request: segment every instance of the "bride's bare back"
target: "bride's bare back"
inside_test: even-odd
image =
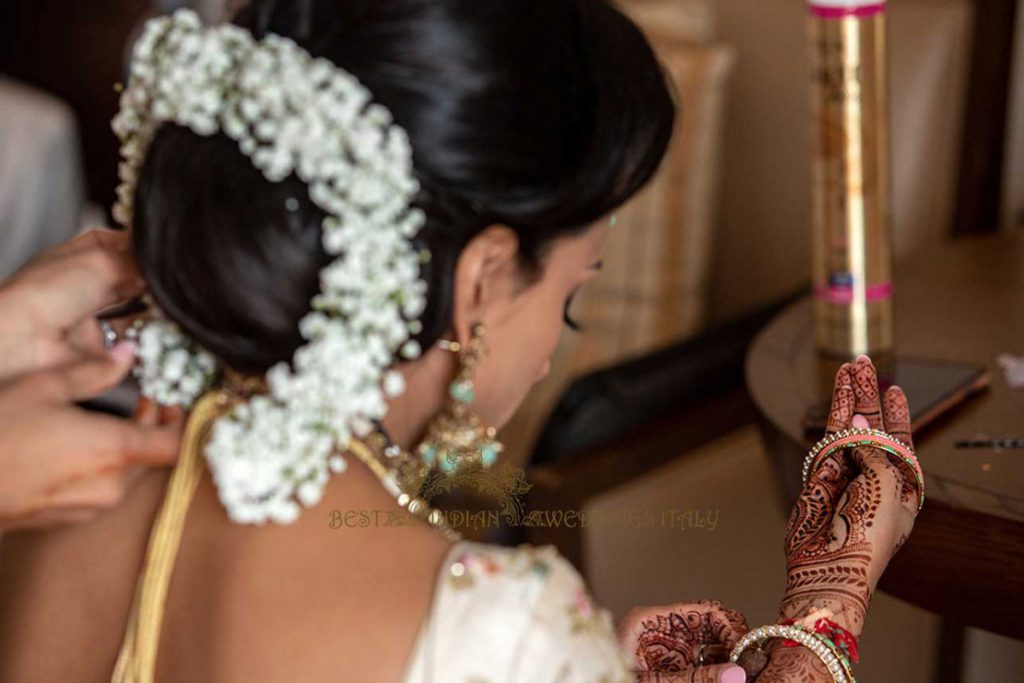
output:
[[[288,527],[234,525],[226,518],[209,477],[205,477],[192,503],[169,590],[157,662],[156,681],[398,681],[414,646],[418,629],[428,613],[436,576],[451,543],[427,527],[330,529],[330,510],[397,510],[395,502],[362,466],[352,465],[345,476],[331,480],[323,502]],[[167,470],[148,473],[122,506],[88,524],[54,531],[11,534],[0,542],[0,683],[109,682],[118,652],[151,525],[167,482]]]

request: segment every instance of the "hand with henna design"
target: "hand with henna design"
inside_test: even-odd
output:
[[[886,566],[910,533],[918,510],[916,485],[912,473],[892,462],[886,452],[869,447],[859,447],[825,461],[810,477],[791,513],[786,535],[787,589],[780,610],[781,618],[802,618],[812,608],[826,608],[836,614],[832,619],[858,637],[862,631],[870,598]],[[831,434],[851,427],[883,429],[907,445],[912,446],[910,414],[905,395],[898,387],[892,387],[880,398],[875,367],[865,355],[842,366],[837,374],[827,431]],[[833,680],[817,657],[803,648],[780,648],[778,641],[769,644],[769,664],[757,679],[760,683],[829,681]]]
[[[917,511],[917,491],[913,474],[892,462],[886,452],[866,446],[830,457],[812,473],[791,514],[786,536],[787,588],[780,610],[782,618],[803,618],[812,607],[830,609],[834,621],[859,637],[872,594],[887,564],[910,534]],[[633,654],[638,668],[638,683],[684,683],[690,681],[725,681],[734,673],[737,681],[747,680],[740,670],[721,665],[696,667],[698,646],[714,641],[729,647],[748,629],[740,614],[725,609],[718,603],[699,603],[635,610],[624,619],[620,634],[623,646]],[[912,447],[909,407],[901,389],[892,386],[880,399],[875,368],[864,355],[852,363],[844,364],[837,374],[827,432],[832,433],[853,427],[882,429]],[[768,662],[757,678],[760,683],[832,681],[831,676],[816,655],[803,648],[781,648],[777,640],[767,644]]]
[[[620,641],[625,651],[632,653],[637,674],[636,683],[683,683],[696,682],[743,681],[746,677],[735,666],[727,663],[728,653],[749,628],[741,612],[725,608],[719,601],[701,601],[694,603],[678,603],[666,606],[637,608],[628,613],[620,624]],[[705,666],[699,666],[702,653]]]
[[[787,569],[787,591],[781,607],[783,617],[801,618],[810,607],[825,607],[835,612],[835,621],[859,636],[871,596],[893,553],[911,531],[917,512],[916,485],[911,474],[892,462],[885,452],[869,447],[860,447],[826,461],[812,474],[792,511],[786,537]],[[865,355],[838,371],[828,427],[830,433],[853,427],[882,429],[912,446],[907,400],[899,387],[891,387],[880,400],[875,367]]]

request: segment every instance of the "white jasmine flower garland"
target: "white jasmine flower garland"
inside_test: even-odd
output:
[[[239,148],[270,181],[280,181],[294,174],[308,186],[310,199],[328,214],[323,226],[323,247],[335,259],[321,271],[319,292],[299,327],[305,343],[290,362],[280,364],[267,372],[268,395],[256,396],[216,422],[205,453],[221,499],[231,519],[240,523],[293,522],[302,508],[319,502],[330,472],[341,472],[347,464],[339,454],[353,434],[362,437],[387,410],[385,399],[405,390],[401,375],[389,369],[397,352],[408,358],[419,356],[419,346],[410,340],[425,305],[426,286],[420,276],[421,258],[410,242],[424,223],[424,214],[411,205],[419,186],[413,175],[412,152],[407,134],[352,75],[323,59],[314,58],[290,40],[271,34],[258,42],[244,29],[229,25],[205,28],[195,13],[181,9],[171,17],[151,20],[135,47],[131,73],[113,126],[123,145],[115,219],[130,227],[137,179],[150,141],[163,123],[178,124],[206,137],[221,132],[239,143]],[[160,320],[139,331],[141,365],[136,371],[144,393],[160,403],[189,405],[206,389],[215,369],[212,357],[194,346],[172,322]]]
[[[140,329],[130,328],[127,335],[138,344],[138,363],[135,369],[135,374],[148,397],[161,405],[189,405],[209,384],[216,372],[216,361],[212,355],[200,349],[185,336],[178,326],[166,320],[158,319],[150,322]]]

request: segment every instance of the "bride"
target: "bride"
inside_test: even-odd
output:
[[[909,533],[924,490],[911,446],[906,400],[897,388],[880,396],[873,368],[866,356],[842,367],[837,378],[828,436],[807,464],[805,489],[793,512],[786,540],[788,581],[778,624],[750,630],[741,615],[714,602],[648,608],[630,614],[616,635],[607,612],[593,605],[577,572],[551,548],[503,548],[465,541],[422,496],[425,481],[463,469],[491,467],[502,449],[494,434],[547,369],[575,292],[598,274],[610,215],[648,182],[666,150],[675,109],[660,68],[640,31],[606,0],[255,0],[228,26],[206,28],[188,11],[150,22],[137,45],[115,128],[124,145],[117,217],[132,230],[136,259],[154,307],[130,332],[138,342],[141,421],[160,422],[178,405],[191,412],[175,470],[147,472],[119,508],[82,527],[5,536],[0,568],[0,681],[387,681],[455,683],[502,681],[848,681],[872,591],[890,558]],[[335,511],[379,511],[403,524],[333,525]]]

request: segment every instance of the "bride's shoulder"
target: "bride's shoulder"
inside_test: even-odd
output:
[[[446,674],[437,680],[468,681],[628,681],[625,660],[617,642],[610,614],[593,602],[578,571],[551,546],[504,547],[472,542],[460,542],[451,549],[439,576],[432,612],[421,638],[421,655],[434,671]],[[427,677],[411,676],[408,681],[431,680]]]

